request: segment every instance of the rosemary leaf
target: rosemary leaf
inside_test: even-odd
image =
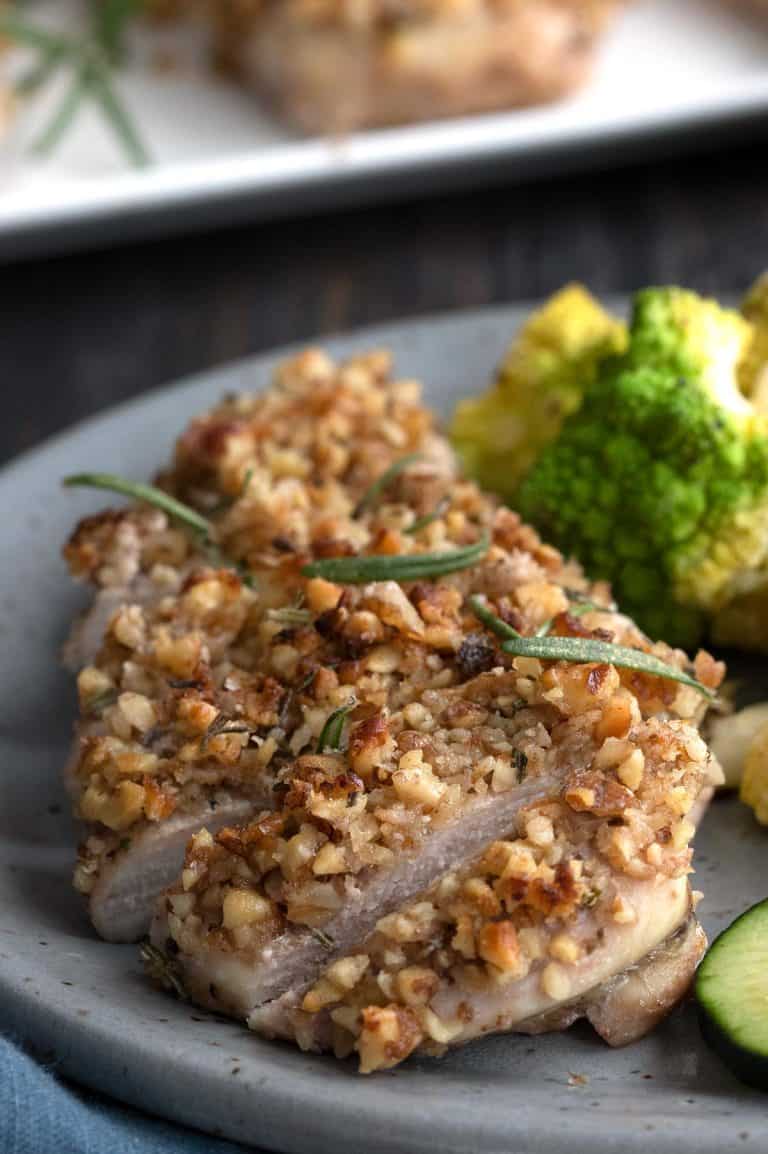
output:
[[[95,97],[131,162],[136,165],[148,164],[148,155],[135,126],[114,88],[112,66],[120,59],[127,25],[140,7],[140,0],[93,0],[88,30],[80,36],[63,35],[27,20],[16,5],[0,14],[0,36],[37,55],[37,59],[22,76],[16,87],[17,92],[28,96],[37,91],[62,66],[68,66],[72,72],[70,85],[49,124],[33,144],[32,149],[38,153],[49,153],[60,141],[73,122],[85,97]]]
[[[58,48],[54,49],[44,49],[40,51],[39,59],[15,81],[15,90],[17,94],[23,97],[31,96],[47,83],[62,62],[64,54],[63,49]]]
[[[82,67],[77,69],[63,98],[47,126],[37,137],[31,147],[31,151],[38,155],[44,155],[53,150],[71,126],[79,111],[87,90],[86,70]]]
[[[211,724],[205,732],[201,741],[200,748],[201,752],[205,751],[208,744],[213,738],[223,734],[240,734],[253,732],[251,726],[239,720],[220,714]]]
[[[150,161],[149,155],[121,99],[118,95],[112,80],[112,76],[107,64],[95,56],[87,70],[87,81],[89,86],[99,103],[116,136],[121,143],[126,154],[135,167],[146,167]]]
[[[574,604],[569,605],[567,612],[571,616],[577,618],[588,612],[596,611],[603,612],[612,612],[607,607],[587,599],[583,599]],[[536,630],[535,636],[540,637],[548,635],[554,622],[554,618],[551,618]]]
[[[548,636],[544,637],[524,637],[502,621],[485,606],[480,598],[472,597],[469,604],[476,616],[503,640],[501,649],[514,656],[524,656],[554,661],[611,664],[618,668],[625,668],[657,677],[682,683],[692,688],[710,700],[715,700],[715,694],[691,676],[667,664],[654,655],[643,651],[590,638]]]
[[[29,22],[16,12],[11,11],[0,14],[0,36],[14,42],[32,49],[47,52],[57,51],[68,45],[67,41],[56,33],[47,30]]]
[[[141,0],[92,0],[92,18],[96,38],[111,62],[119,62],[124,55],[126,31],[129,23],[136,16],[141,5]]]
[[[310,932],[315,939],[325,948],[329,950],[334,948],[335,944],[333,938],[322,930],[316,927],[309,927]]]
[[[88,487],[110,491],[150,504],[160,509],[176,520],[184,524],[205,540],[209,540],[212,532],[212,525],[208,520],[191,508],[153,485],[128,480],[112,474],[87,473],[69,476],[62,481],[66,487]]]
[[[116,689],[109,689],[95,697],[88,703],[85,711],[88,716],[97,717],[101,716],[104,710],[117,702],[118,694]]]
[[[574,662],[578,663],[593,662],[611,664],[618,668],[625,668],[687,685],[712,701],[716,695],[693,677],[667,664],[654,655],[640,650],[590,638],[558,637],[549,636],[542,638],[519,638],[505,641],[501,646],[504,651],[517,656],[529,656],[547,660]]]
[[[470,607],[475,616],[491,631],[504,640],[521,638],[520,634],[491,611],[487,606],[482,598],[478,596],[473,596],[468,599]]]
[[[239,497],[241,499],[246,496],[252,479],[254,475],[254,468],[249,466],[244,476]]]
[[[317,754],[323,753],[326,748],[336,751],[341,750],[344,725],[347,717],[357,706],[357,701],[353,696],[349,701],[332,712],[327,719],[318,739]]]
[[[446,495],[438,503],[434,510],[428,513],[414,519],[415,520],[402,531],[408,535],[415,535],[435,521],[442,517],[450,504],[450,498]]]
[[[374,506],[383,494],[396,478],[412,464],[421,459],[423,455],[419,453],[412,453],[399,458],[374,481],[364,494],[355,508],[353,515],[356,517],[366,510]]]
[[[146,940],[140,947],[140,957],[144,965],[148,977],[163,988],[174,993],[182,1000],[187,1000],[187,994],[183,984],[177,963]]]
[[[289,627],[294,627],[307,624],[313,619],[310,610],[296,607],[283,607],[285,608],[268,609],[266,615],[267,619],[273,622]]]
[[[393,556],[387,555],[374,555],[331,558],[314,562],[304,566],[301,572],[305,577],[320,577],[343,584],[360,584],[379,581],[391,580],[404,582],[432,578],[469,568],[482,558],[489,549],[490,541],[488,534],[484,533],[480,540],[472,545],[457,549],[431,553],[416,553]]]

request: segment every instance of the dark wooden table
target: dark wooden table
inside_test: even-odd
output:
[[[739,293],[768,262],[768,180],[763,143],[666,161],[512,187],[311,217],[6,267],[0,273],[0,381],[3,403],[0,424],[0,461],[89,413],[186,374],[272,346],[392,318],[542,296],[572,278],[582,279],[599,293],[624,292],[651,282],[676,282],[716,294]]]

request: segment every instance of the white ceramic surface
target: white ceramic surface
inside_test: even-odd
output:
[[[99,506],[99,496],[60,490],[59,478],[77,469],[106,467],[138,478],[152,474],[188,417],[230,389],[263,386],[277,357],[268,356],[202,376],[92,419],[16,461],[0,473],[0,654],[0,949],[0,1024],[55,1059],[63,1073],[147,1110],[263,1147],[301,1154],[426,1154],[435,1150],[460,1154],[554,1154],[671,1151],[687,1154],[768,1148],[768,1099],[739,1085],[702,1044],[691,1007],[678,1011],[651,1037],[625,1050],[611,1051],[585,1027],[537,1039],[493,1038],[439,1060],[414,1060],[393,1072],[361,1080],[351,1066],[260,1040],[242,1028],[176,1002],[145,983],[134,947],[114,947],[96,940],[69,881],[73,858],[72,835],[59,775],[70,731],[75,696],[69,679],[58,667],[55,654],[81,598],[69,582],[58,551],[74,519]],[[523,313],[511,307],[389,326],[328,342],[337,354],[381,344],[393,347],[401,371],[425,378],[429,402],[447,412],[457,397],[483,385]],[[706,928],[716,931],[767,891],[768,836],[735,801],[714,804],[701,831],[695,883],[707,893],[701,911]],[[573,1073],[587,1078],[572,1085]]]
[[[212,77],[198,66],[204,50],[194,37],[164,34],[179,64],[171,73],[135,66],[120,82],[156,162],[152,168],[138,173],[127,168],[96,111],[87,108],[53,159],[32,163],[26,147],[61,90],[48,92],[35,108],[27,109],[0,148],[0,255],[10,256],[90,241],[113,242],[128,236],[254,216],[264,216],[336,202],[356,202],[406,190],[417,191],[490,177],[522,180],[549,171],[610,160],[645,141],[645,147],[686,148],[701,131],[745,121],[755,131],[768,110],[768,23],[744,19],[723,0],[634,0],[607,37],[592,84],[572,99],[548,107],[364,133],[343,140],[299,139],[271,120],[248,93]],[[38,0],[37,6],[63,21],[74,0]],[[138,59],[151,60],[152,50],[138,38]]]

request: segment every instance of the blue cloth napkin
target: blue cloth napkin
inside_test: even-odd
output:
[[[84,1090],[80,1090],[58,1078],[53,1070],[41,1065],[6,1038],[0,1037],[0,1153],[5,1154],[245,1154],[245,1147],[205,1136],[193,1131],[154,1119]]]

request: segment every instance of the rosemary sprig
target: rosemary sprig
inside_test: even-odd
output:
[[[357,706],[357,700],[352,696],[348,702],[333,711],[327,719],[319,736],[317,746],[317,753],[322,754],[326,748],[336,751],[341,750],[344,725],[348,716]]]
[[[715,694],[693,677],[667,664],[657,657],[644,651],[589,638],[547,636],[543,637],[527,637],[520,634],[490,611],[481,598],[474,596],[468,600],[474,615],[502,640],[502,650],[514,656],[523,656],[555,661],[609,664],[684,684],[692,688],[710,700],[715,700]]]
[[[178,965],[175,961],[149,942],[145,941],[140,948],[140,958],[144,965],[148,977],[163,988],[173,993],[182,1000],[187,1000],[187,994],[182,981]]]
[[[381,474],[370,486],[363,495],[355,507],[353,515],[357,518],[363,512],[376,505],[380,498],[396,478],[411,465],[423,457],[422,453],[410,453],[398,459]]]
[[[81,37],[63,35],[31,23],[18,10],[18,4],[0,15],[0,35],[36,55],[35,63],[20,77],[16,91],[22,96],[29,96],[38,90],[61,69],[69,68],[71,72],[70,84],[48,124],[32,146],[34,152],[47,153],[53,150],[73,122],[84,100],[91,97],[99,104],[130,161],[137,166],[146,165],[150,158],[134,124],[113,83],[113,67],[120,59],[126,26],[138,9],[141,0],[105,0],[92,4],[88,32]]]
[[[211,541],[213,528],[211,522],[193,509],[155,486],[140,482],[135,482],[112,474],[96,473],[86,473],[67,476],[62,483],[67,487],[87,487],[110,491],[157,507],[176,520],[184,524],[205,541]]]
[[[485,532],[477,543],[453,550],[396,555],[376,555],[330,558],[305,565],[300,572],[306,577],[320,577],[343,584],[360,584],[379,581],[391,580],[404,582],[432,578],[469,568],[485,555],[491,545],[489,535]]]
[[[157,507],[192,531],[198,544],[206,553],[213,564],[233,569],[248,588],[256,587],[256,579],[243,562],[229,558],[221,552],[214,539],[214,528],[212,522],[192,508],[153,485],[129,480],[113,474],[88,473],[74,475],[64,478],[62,484],[68,487],[88,487],[114,492]]]
[[[402,531],[408,535],[415,535],[435,521],[442,517],[450,504],[450,497],[444,496],[432,511],[414,519],[411,524]]]

